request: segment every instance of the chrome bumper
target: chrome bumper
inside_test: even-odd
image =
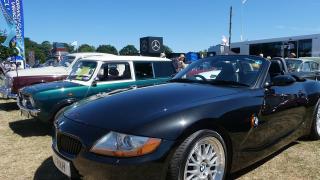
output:
[[[23,106],[20,102],[19,96],[17,99],[17,104],[20,110],[21,114],[21,115],[25,116],[29,118],[30,116],[35,117],[37,117],[39,115],[40,111],[41,110],[35,109],[29,109]]]
[[[0,87],[0,98],[5,99],[17,99],[17,94],[15,94],[11,93],[11,89],[6,88],[4,87]]]

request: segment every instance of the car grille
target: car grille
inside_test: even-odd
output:
[[[58,150],[69,154],[72,155],[78,155],[80,153],[82,146],[81,142],[77,139],[68,135],[60,133],[57,134],[57,140],[56,138]]]

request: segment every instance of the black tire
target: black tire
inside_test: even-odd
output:
[[[314,114],[314,116],[311,128],[309,137],[310,137],[311,140],[320,140],[320,127],[319,129],[320,123],[320,100],[317,104]]]
[[[189,155],[192,151],[196,144],[201,140],[202,140],[206,138],[215,138],[222,146],[224,154],[224,171],[221,175],[221,179],[225,179],[226,178],[228,163],[227,147],[222,137],[217,132],[209,130],[200,130],[190,136],[186,139],[178,146],[173,155],[170,161],[167,177],[168,180],[184,180],[184,175],[185,167],[189,157]]]

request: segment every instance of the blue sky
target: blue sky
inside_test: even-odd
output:
[[[40,0],[24,0],[25,26],[25,36],[40,43],[45,40],[61,42],[71,42],[77,40],[79,44],[87,43],[96,46],[103,44],[111,44],[120,49],[128,44],[132,44],[139,48],[139,38],[145,36],[163,36],[165,44],[169,46],[176,52],[199,51],[207,48],[212,45],[221,43],[222,35],[228,36],[228,30],[229,8],[232,4],[234,9],[233,28],[233,41],[240,42],[241,28],[241,19],[243,23],[244,38],[250,40],[296,35],[300,35],[320,33],[319,14],[320,4],[320,0],[248,0],[243,9],[243,19],[241,16],[241,0],[160,0],[156,1],[150,0]]]

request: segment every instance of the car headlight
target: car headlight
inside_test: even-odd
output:
[[[130,135],[118,133],[116,132],[111,132],[101,138],[91,149],[90,151],[97,154],[110,156],[121,157],[133,157],[140,156],[151,153],[156,150],[159,146],[161,142],[161,139],[144,137]]]

